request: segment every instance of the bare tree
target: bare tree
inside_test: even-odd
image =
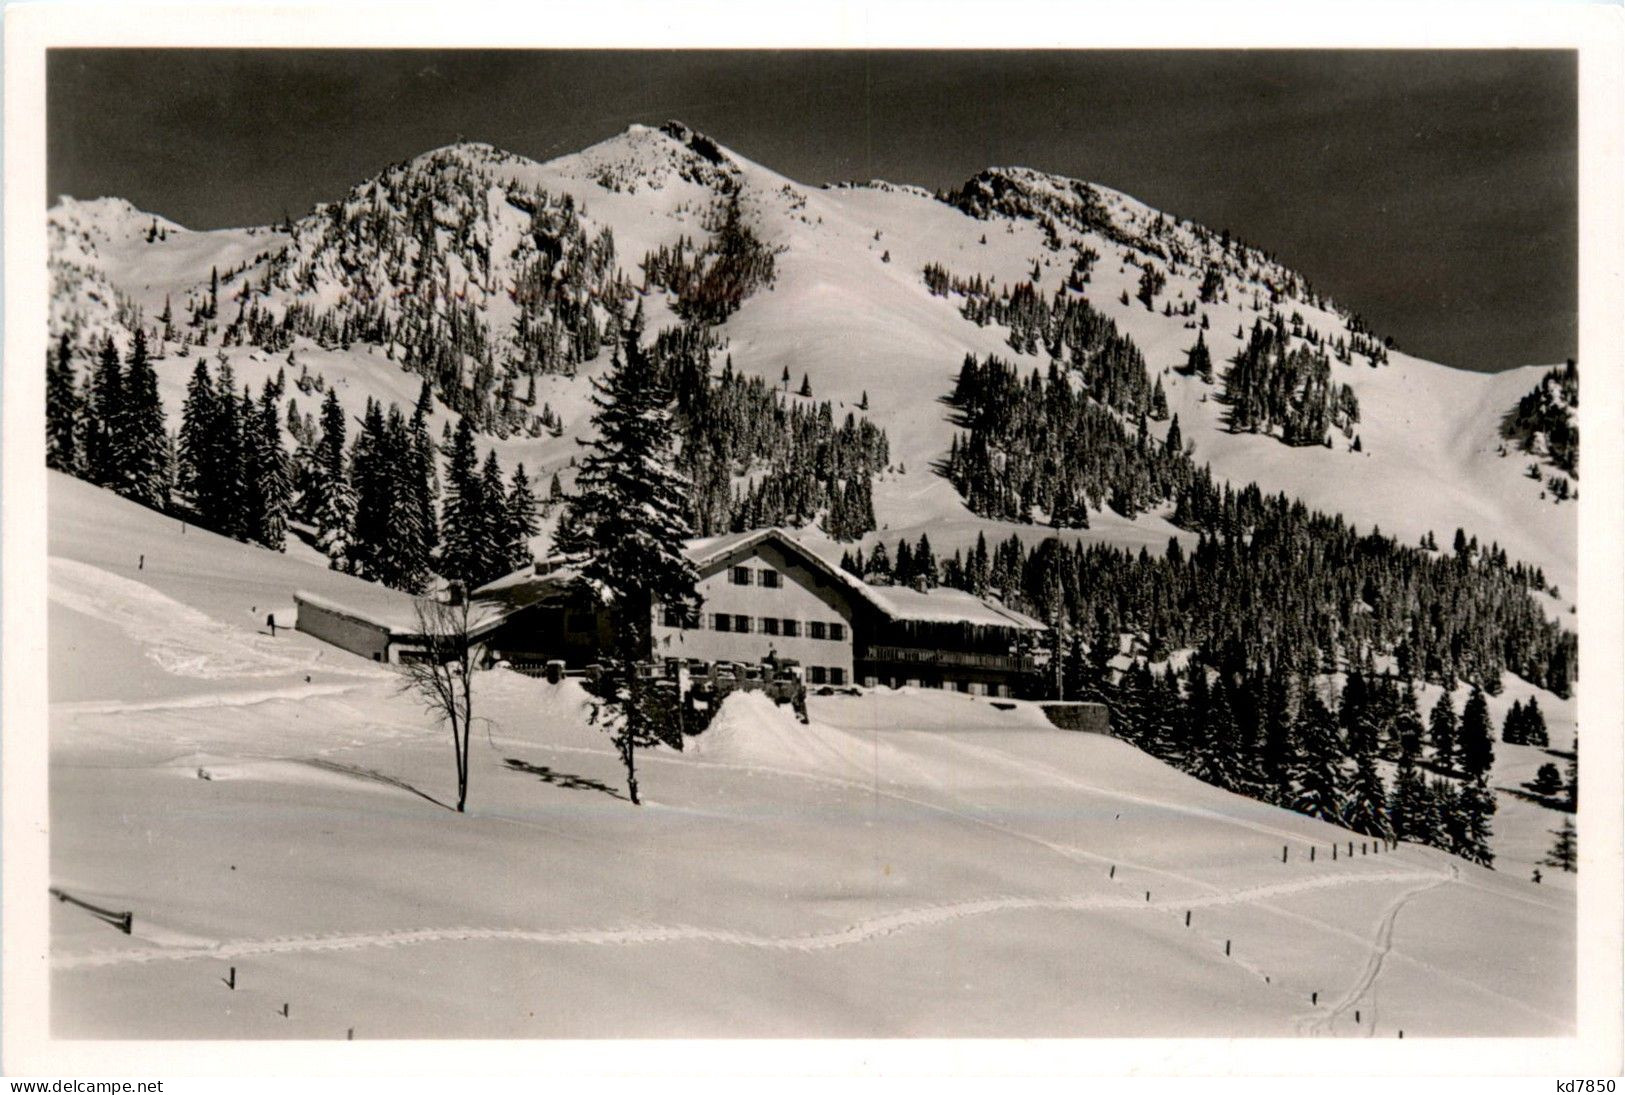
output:
[[[472,720],[471,678],[474,666],[469,621],[469,607],[465,597],[454,604],[430,598],[420,598],[415,603],[418,628],[424,644],[423,651],[402,662],[403,691],[414,693],[430,715],[450,728],[453,742],[457,776],[457,812],[464,812],[468,789],[470,728]]]

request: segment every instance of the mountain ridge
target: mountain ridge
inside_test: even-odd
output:
[[[580,150],[541,163],[482,142],[456,142],[389,166],[291,225],[188,233],[78,250],[61,205],[53,209],[53,331],[78,330],[86,350],[105,334],[147,325],[168,299],[177,313],[199,300],[213,271],[223,276],[221,322],[237,303],[257,305],[279,322],[295,306],[315,312],[349,302],[352,313],[432,327],[457,322],[470,334],[458,383],[500,387],[503,370],[535,379],[539,399],[563,414],[566,435],[583,429],[584,383],[605,359],[591,349],[615,324],[605,299],[630,289],[645,306],[650,333],[676,321],[674,296],[640,282],[641,258],[660,248],[708,238],[719,208],[734,200],[742,222],[781,253],[773,285],[755,292],[717,328],[736,367],[771,381],[807,374],[818,397],[851,407],[867,396],[875,420],[892,434],[895,468],[875,484],[881,531],[987,526],[932,469],[955,433],[938,407],[964,354],[1000,355],[1028,370],[1047,359],[1013,350],[1004,330],[964,319],[957,299],[927,293],[921,271],[932,263],[1007,290],[1026,282],[1045,300],[1055,293],[1086,300],[1139,348],[1200,460],[1237,484],[1252,481],[1412,539],[1462,526],[1542,565],[1572,597],[1573,511],[1543,507],[1513,461],[1496,461],[1494,430],[1480,428],[1531,386],[1522,369],[1490,377],[1421,361],[1390,349],[1354,317],[1263,252],[1104,187],[1024,167],[987,168],[945,194],[897,183],[807,187],[731,151],[680,122],[635,126]],[[1333,379],[1354,389],[1366,414],[1356,429],[1362,451],[1288,449],[1272,438],[1226,430],[1218,386],[1180,375],[1178,367],[1200,330],[1218,368],[1245,345],[1245,329],[1273,312],[1323,345],[1346,343],[1350,361],[1332,363]],[[537,219],[512,201],[536,190],[570,206],[581,233],[573,252],[587,257],[599,232],[613,237],[613,257],[569,288],[570,301],[532,314],[571,328],[581,349],[526,353],[516,333],[518,271],[535,270],[553,244],[525,240]],[[296,253],[339,208],[360,225],[390,177],[409,184],[434,207],[421,259],[410,241],[392,273],[387,256],[335,238]],[[382,376],[402,342],[295,334],[299,355],[346,377],[345,394],[397,389]],[[1158,548],[1179,531],[1153,512],[1131,522],[1104,510],[1070,536]],[[573,438],[529,438],[498,444],[544,473],[568,470]],[[1441,496],[1427,508],[1403,496],[1407,473]],[[409,276],[434,287],[414,313],[401,288]],[[96,299],[76,312],[61,304],[88,284]],[[160,380],[174,416],[177,387],[160,364]],[[249,347],[219,347],[216,330],[209,351],[247,357]],[[381,212],[407,226],[412,210],[390,207]],[[1147,271],[1163,284],[1141,298]],[[174,340],[159,339],[159,353],[180,351]]]

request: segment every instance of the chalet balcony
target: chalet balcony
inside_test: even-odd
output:
[[[1017,655],[944,650],[930,648],[872,645],[858,655],[860,661],[903,663],[944,668],[954,667],[979,669],[1010,673],[1032,672],[1036,665],[1031,657]]]

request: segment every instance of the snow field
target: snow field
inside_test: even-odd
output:
[[[130,940],[67,908],[54,914],[58,1029],[86,1033],[335,1036],[340,1023],[377,1034],[590,1034],[596,1003],[637,1034],[1291,1033],[1322,1019],[1334,1034],[1364,1032],[1345,1016],[1320,1017],[1307,994],[1352,993],[1388,920],[1384,968],[1422,970],[1413,991],[1437,992],[1436,965],[1453,975],[1451,1031],[1563,1029],[1562,977],[1532,995],[1473,960],[1442,964],[1389,909],[1405,895],[1445,889],[1495,920],[1509,910],[1558,963],[1572,906],[1553,892],[1510,904],[1503,879],[1461,867],[1483,891],[1469,895],[1445,858],[1419,849],[1328,862],[1328,827],[1207,789],[1115,741],[1045,728],[1027,710],[987,715],[956,733],[941,697],[905,694],[812,701],[813,726],[804,728],[755,696],[729,701],[716,725],[681,755],[663,749],[641,758],[651,805],[638,811],[619,799],[620,772],[606,740],[583,721],[580,690],[498,672],[483,676],[481,703],[495,723],[476,739],[472,815],[461,818],[425,799],[450,789],[445,742],[382,682],[341,697],[274,700],[242,709],[228,725],[185,709],[98,716],[124,726],[165,724],[197,751],[164,757],[157,737],[128,739],[118,768],[100,766],[104,739],[83,713],[61,725],[53,741],[54,882],[92,901],[139,907]],[[142,993],[196,997],[227,964],[269,995],[295,996],[294,1019],[221,992],[159,1011],[127,1010]],[[623,1012],[605,987],[631,976],[672,991]],[[590,982],[572,1017],[563,1015],[556,989]],[[508,971],[478,992],[466,968]],[[1522,1012],[1498,1003],[1514,991],[1527,1002]],[[874,1015],[869,1031],[848,1026],[854,1015]]]

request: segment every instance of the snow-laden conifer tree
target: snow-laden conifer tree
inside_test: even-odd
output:
[[[369,396],[359,431],[352,446],[350,462],[351,482],[356,502],[351,555],[354,572],[371,580],[393,585],[394,568],[389,557],[395,532],[393,524],[391,458],[382,406]]]
[[[1460,736],[1460,757],[1462,769],[1472,778],[1479,778],[1487,775],[1493,762],[1493,729],[1483,691],[1475,687],[1464,708]]]
[[[170,486],[170,447],[163,407],[158,393],[157,378],[149,357],[144,332],[138,328],[135,332],[116,413],[110,423],[116,465],[114,486],[120,494],[150,508],[162,510],[168,507]]]
[[[290,462],[283,445],[274,383],[268,380],[263,388],[256,413],[256,421],[252,436],[250,469],[256,480],[256,488],[260,509],[255,539],[268,548],[279,551],[284,549],[293,488]]]
[[[1298,754],[1293,775],[1296,788],[1295,809],[1304,814],[1337,823],[1342,821],[1344,775],[1333,715],[1312,687],[1307,689],[1300,708],[1298,731]]]
[[[1387,794],[1371,753],[1363,752],[1355,757],[1355,773],[1349,785],[1343,811],[1343,823],[1353,830],[1388,842],[1394,840],[1394,829],[1387,812]]]
[[[538,504],[523,465],[519,463],[516,467],[509,485],[506,507],[507,529],[506,543],[507,551],[507,569],[512,570],[531,565],[534,560],[530,545],[531,538],[538,532],[537,514]]]
[[[214,472],[213,436],[215,427],[216,405],[215,391],[206,363],[200,358],[194,367],[182,410],[182,420],[177,440],[177,485],[192,501],[201,514],[201,496],[205,490],[204,483]]]
[[[1478,777],[1467,782],[1456,795],[1456,811],[1457,821],[1454,829],[1457,845],[1454,852],[1469,860],[1487,867],[1492,866],[1494,859],[1489,843],[1492,833],[1490,820],[1496,812],[1495,799],[1484,778]]]
[[[54,353],[48,356],[46,386],[46,438],[48,467],[76,475],[82,472],[83,407],[72,362],[71,342],[68,334],[64,331]]]
[[[440,558],[440,572],[446,578],[461,581],[471,586],[479,584],[473,580],[479,572],[482,547],[479,539],[485,529],[484,514],[486,509],[477,462],[472,423],[467,415],[459,418],[448,452],[444,480]]]
[[[203,523],[219,533],[239,539],[247,539],[251,527],[250,512],[251,507],[245,465],[244,437],[245,415],[242,407],[247,395],[236,390],[234,373],[227,361],[221,360],[215,378],[214,413],[209,441],[211,472],[203,482],[199,507]]]
[[[1296,756],[1296,743],[1292,734],[1292,716],[1293,698],[1290,675],[1277,669],[1265,683],[1262,718],[1263,730],[1260,759],[1260,774],[1263,784],[1265,801],[1287,807],[1292,801],[1292,771]]]
[[[1413,758],[1409,753],[1402,753],[1394,783],[1389,795],[1387,811],[1395,840],[1424,842],[1428,841],[1427,788],[1415,766]]]
[[[392,404],[386,425],[386,434],[390,459],[386,470],[393,532],[388,558],[391,564],[392,585],[417,594],[428,586],[431,575],[432,536],[434,519],[432,504],[429,500],[424,458],[421,453],[426,434],[421,434],[415,425],[409,427],[397,406]]]
[[[1549,737],[1544,716],[1538,704],[1538,697],[1531,695],[1528,703],[1524,709],[1524,744],[1544,748],[1549,745]]]
[[[431,386],[428,381],[423,381],[410,423],[412,440],[411,473],[413,486],[422,485],[414,491],[419,512],[418,521],[423,530],[424,546],[421,568],[425,574],[429,571],[433,554],[439,544],[439,529],[436,504],[439,493],[439,482],[435,457],[436,449],[429,427],[429,419],[433,412],[433,398]]]
[[[1434,750],[1435,764],[1447,769],[1454,765],[1458,746],[1459,724],[1456,712],[1448,692],[1443,692],[1430,713],[1429,734]]]
[[[892,583],[893,569],[889,555],[883,541],[877,543],[865,563],[864,579],[872,584],[887,585]]]
[[[638,669],[651,655],[653,611],[658,604],[689,612],[695,605],[696,570],[684,552],[691,531],[686,518],[688,481],[674,470],[675,439],[669,390],[640,342],[642,323],[641,305],[624,330],[620,348],[605,374],[594,381],[595,436],[582,463],[575,506],[592,553],[580,576],[585,590],[609,611],[614,639],[597,692],[601,703],[599,712],[610,726],[627,773],[629,796],[638,803],[635,750],[653,744],[664,730],[660,694]]]
[[[512,532],[507,503],[507,495],[497,454],[493,450],[488,452],[481,470],[479,494],[482,504],[479,520],[480,534],[477,543],[477,565],[472,584],[476,586],[484,584],[510,571],[512,557]]]
[[[87,411],[86,468],[89,481],[105,487],[118,483],[117,444],[113,431],[115,424],[121,416],[123,373],[118,351],[109,337],[104,343],[91,379],[90,401]]]
[[[591,548],[590,538],[574,500],[566,497],[563,501],[558,522],[554,528],[550,543],[550,554],[562,556],[578,556],[586,554]]]
[[[1543,862],[1568,872],[1577,872],[1578,855],[1576,830],[1571,818],[1564,818],[1558,829],[1551,831],[1555,839],[1551,849]]]
[[[314,508],[318,535],[317,546],[327,557],[332,570],[350,571],[353,567],[351,556],[356,504],[345,458],[346,427],[344,413],[335,392],[330,389],[323,404],[321,415],[322,432],[316,455],[316,484],[318,499]]]
[[[1198,339],[1187,353],[1185,371],[1208,381],[1212,380],[1213,372],[1212,359],[1203,334],[1199,332]]]
[[[1209,687],[1205,680],[1206,670],[1198,665],[1193,671],[1193,715],[1201,720],[1186,769],[1203,781],[1227,790],[1239,791],[1243,787],[1240,739],[1235,713],[1229,697],[1229,690],[1221,679]],[[1205,718],[1197,711],[1197,705],[1205,698]]]

